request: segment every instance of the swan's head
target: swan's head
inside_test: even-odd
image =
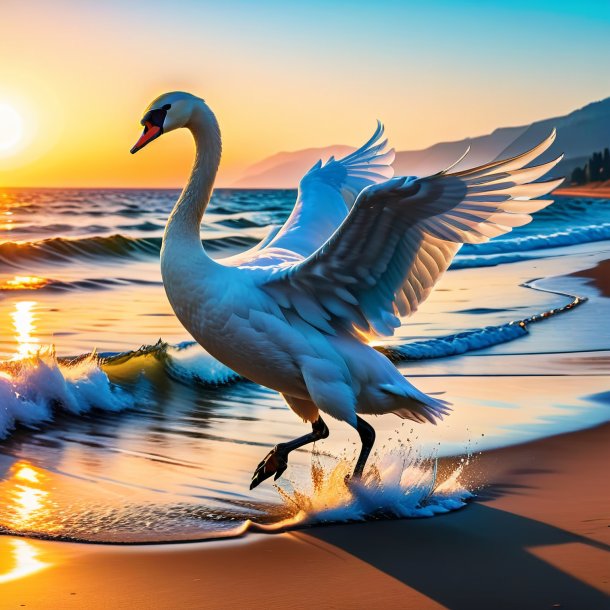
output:
[[[155,99],[145,110],[141,123],[144,127],[143,133],[131,150],[132,155],[164,133],[186,126],[189,122],[196,107],[204,103],[200,98],[185,92],[171,92],[162,95]]]

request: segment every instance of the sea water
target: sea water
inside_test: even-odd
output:
[[[273,445],[306,433],[307,428],[284,404],[278,394],[242,378],[204,352],[177,322],[165,297],[159,271],[159,254],[164,223],[179,193],[171,190],[6,190],[0,191],[0,494],[0,531],[73,540],[131,542],[210,538],[241,533],[251,527],[272,529],[297,524],[372,518],[428,516],[461,507],[474,490],[468,485],[468,465],[479,451],[591,426],[607,420],[610,336],[607,323],[610,302],[588,279],[569,275],[610,258],[610,201],[561,197],[526,226],[485,244],[463,247],[445,277],[423,307],[391,337],[376,344],[418,388],[452,402],[454,412],[437,426],[412,424],[390,415],[371,419],[379,435],[363,484],[344,484],[358,451],[358,435],[345,424],[329,420],[330,438],[291,454],[289,468],[275,485],[268,481],[251,492],[248,488],[253,469]],[[217,190],[206,214],[202,237],[211,256],[221,258],[251,247],[288,216],[297,193],[287,190]],[[435,458],[458,455],[455,468],[439,473]]]

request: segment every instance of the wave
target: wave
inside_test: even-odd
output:
[[[118,225],[118,228],[126,231],[135,230],[150,232],[157,231],[164,231],[165,225],[152,222],[148,221],[145,221],[137,224],[125,225]]]
[[[424,341],[418,341],[395,347],[378,348],[393,361],[409,360],[413,361],[454,356],[504,343],[509,342],[528,334],[526,326],[520,322],[511,322],[500,326],[489,326],[484,328],[471,330],[447,336]]]
[[[225,226],[231,228],[237,229],[260,228],[265,228],[269,227],[269,223],[267,218],[259,222],[253,219],[240,216],[241,217],[230,218],[218,221],[214,224]]]
[[[120,234],[76,238],[58,237],[36,241],[16,242],[7,241],[0,244],[0,261],[15,268],[33,262],[48,263],[69,263],[76,260],[107,259],[146,259],[159,257],[162,241],[162,237],[130,237]],[[578,227],[546,234],[515,236],[509,239],[499,239],[476,245],[465,244],[451,265],[452,269],[483,267],[526,260],[532,257],[533,251],[599,241],[610,240],[610,222],[597,225]],[[244,250],[258,244],[260,239],[247,235],[225,235],[204,240],[205,248],[211,252]],[[254,220],[241,217],[216,224],[228,223],[237,230],[261,226]],[[145,223],[133,227],[143,231],[160,228],[152,223]]]
[[[146,406],[147,383],[160,374],[182,383],[217,387],[229,384],[241,379],[239,375],[215,359],[192,341],[172,346],[160,340],[157,344],[145,346],[133,351],[113,353],[88,353],[73,357],[57,357],[52,346],[41,348],[37,353],[26,358],[0,362],[0,439],[5,438],[20,425],[34,427],[53,421],[61,412],[79,415],[95,410],[116,411]],[[161,371],[148,365],[151,361],[161,366]]]
[[[493,240],[477,245],[465,244],[460,251],[460,255],[475,255],[522,252],[550,248],[561,247],[578,244],[610,240],[610,223],[601,223],[603,224],[571,228],[547,234],[539,234]]]
[[[111,383],[106,373],[100,368],[98,360],[93,354],[70,363],[60,363],[52,349],[43,349],[37,354],[28,358],[5,362],[0,365],[0,438],[6,437],[18,424],[32,426],[52,420],[56,412],[61,410],[73,414],[80,414],[88,412],[93,408],[114,411],[120,411],[134,406],[136,399],[134,395]]]
[[[164,374],[177,381],[189,384],[193,383],[210,387],[217,387],[226,385],[241,379],[239,375],[210,355],[194,341],[188,341],[175,345],[168,344],[160,339],[156,344],[143,346],[136,350],[116,353],[102,353],[98,354],[100,365],[106,367],[110,372],[111,368],[130,363],[142,364],[148,359],[153,359],[162,365]],[[69,362],[77,359],[65,359]]]
[[[529,317],[504,324],[465,331],[447,336],[423,341],[415,341],[399,346],[378,348],[394,361],[409,360],[421,360],[448,357],[482,349],[509,342],[529,334],[529,326],[568,311],[586,302],[586,298],[560,292],[535,287],[533,281],[523,285],[527,287],[571,298],[567,304]]]
[[[234,383],[244,378],[215,359],[193,340],[174,345],[159,340],[156,344],[143,346],[136,350],[121,352],[91,353],[69,358],[56,358],[52,348],[44,350],[29,358],[0,363],[0,438],[6,436],[18,423],[31,425],[51,420],[55,411],[60,410],[78,414],[94,409],[119,410],[132,407],[138,402],[139,382],[160,375],[183,384],[214,388]],[[529,334],[529,326],[570,310],[584,303],[587,299],[563,293],[535,287],[533,281],[525,286],[571,298],[570,303],[514,322],[466,331],[446,336],[389,347],[381,346],[376,348],[394,361],[431,359],[448,357],[482,349],[514,340]]]
[[[158,257],[162,243],[162,238],[158,237],[144,238],[137,238],[127,237],[120,234],[109,236],[100,236],[75,239],[55,238],[29,242],[8,242],[0,243],[0,261],[12,266],[17,266],[25,262],[51,262],[55,263],[70,262],[75,259],[120,258],[135,258]],[[205,248],[213,252],[225,249],[248,248],[258,243],[258,239],[247,236],[226,236],[204,240]]]
[[[375,348],[394,361],[435,359],[458,355],[509,342],[529,334],[529,326],[568,311],[586,302],[585,298],[554,291],[549,292],[571,298],[567,304],[523,319],[500,325],[474,329],[441,337],[420,341],[414,341],[398,346],[379,346]],[[215,359],[194,341],[186,341],[174,346],[160,340],[156,344],[143,346],[136,350],[116,353],[110,352],[98,354],[100,365],[110,372],[110,367],[149,358],[153,358],[162,365],[165,374],[179,382],[214,387],[224,386],[239,381],[242,377]],[[536,290],[544,290],[533,286],[533,282],[525,285]]]
[[[414,361],[449,357],[494,346],[512,341],[529,334],[529,326],[570,310],[584,303],[588,299],[564,293],[549,291],[571,299],[567,304],[523,319],[500,325],[474,329],[432,339],[411,342],[398,346],[379,346],[375,348],[394,361]],[[174,346],[160,340],[156,344],[144,346],[136,350],[117,353],[109,352],[98,354],[101,364],[110,372],[110,367],[136,361],[140,359],[152,358],[161,363],[165,374],[179,382],[214,387],[224,386],[239,381],[242,377],[215,359],[194,341],[186,341]],[[548,290],[535,287],[532,282],[524,285],[536,290]]]
[[[529,260],[537,258],[535,254],[528,254],[509,253],[505,254],[456,257],[451,264],[450,268],[453,270],[489,267],[503,264],[507,264]]]
[[[16,266],[23,262],[39,261],[44,262],[68,262],[74,259],[108,257],[122,257],[142,255],[156,255],[160,252],[161,238],[130,238],[117,234],[112,236],[102,237],[98,236],[77,239],[55,238],[29,242],[7,242],[0,244],[0,261]]]

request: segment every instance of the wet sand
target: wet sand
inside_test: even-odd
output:
[[[573,197],[577,197],[604,198],[602,199],[610,198],[610,181],[605,181],[603,182],[595,182],[584,185],[563,187],[555,190],[552,194],[557,195]]]
[[[607,481],[610,424],[588,430],[554,437],[527,444],[485,452],[468,471],[474,483],[487,483],[472,503],[460,511],[428,519],[386,521],[318,527],[282,534],[248,534],[244,539],[202,543],[124,547],[47,542],[7,537],[0,538],[0,608],[266,608],[277,606],[293,608],[441,608],[604,608],[610,591],[609,517],[610,491]],[[440,470],[450,465],[446,459]]]
[[[610,298],[610,259],[606,259],[598,263],[595,267],[576,272],[577,273],[571,274],[575,277],[583,277],[588,279],[590,284],[596,287],[605,298]]]

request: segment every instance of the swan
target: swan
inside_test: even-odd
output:
[[[563,179],[539,181],[562,157],[531,167],[531,163],[553,144],[555,132],[527,153],[462,171],[450,172],[461,159],[442,172],[426,177],[393,177],[394,150],[388,148],[381,122],[364,146],[341,159],[316,163],[301,180],[295,206],[286,222],[255,247],[241,254],[213,261],[202,245],[199,228],[212,191],[221,156],[221,134],[215,115],[203,99],[184,92],[170,92],[155,99],[145,111],[141,123],[145,130],[130,152],[135,153],[166,133],[183,127],[191,131],[197,147],[191,175],[166,223],[161,252],[161,272],[167,297],[180,323],[212,356],[246,378],[281,393],[288,406],[311,427],[311,433],[274,447],[254,470],[250,490],[273,475],[276,481],[287,468],[289,452],[328,436],[329,432],[320,412],[347,423],[358,432],[362,445],[351,478],[360,479],[375,439],[375,430],[361,415],[391,413],[418,422],[435,422],[450,412],[450,403],[418,391],[384,356],[368,344],[373,337],[391,335],[405,317],[413,314],[433,289],[463,243],[480,243],[532,221],[530,214],[553,202],[536,198],[550,193]]]

